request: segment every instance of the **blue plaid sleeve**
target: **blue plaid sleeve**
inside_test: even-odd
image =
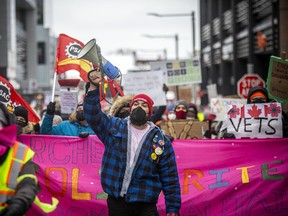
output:
[[[102,112],[101,107],[100,100],[99,87],[95,90],[87,92],[85,97],[84,100],[84,112],[85,118],[88,123],[92,129],[102,142],[105,144],[106,142],[105,138],[107,138],[108,132],[107,128],[111,128],[111,123],[108,117],[105,113]]]
[[[174,150],[172,145],[170,141],[166,141],[163,156],[159,161],[158,166],[157,164],[158,170],[158,172],[160,176],[160,180],[162,184],[162,190],[165,196],[166,212],[179,212],[179,210],[181,206],[181,196],[179,180],[177,167]]]

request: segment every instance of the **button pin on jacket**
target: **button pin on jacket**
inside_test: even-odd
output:
[[[151,155],[152,160],[156,160],[157,159],[157,155],[153,152]]]
[[[158,146],[155,150],[155,152],[157,155],[161,155],[163,152],[163,150],[159,147]]]

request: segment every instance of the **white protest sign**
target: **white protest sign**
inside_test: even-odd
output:
[[[78,103],[78,92],[76,91],[62,91],[61,89],[60,93],[61,109],[61,113],[66,114],[70,114],[75,111]]]
[[[216,121],[223,121],[225,118],[229,109],[232,105],[241,105],[239,106],[246,104],[246,99],[225,98],[224,98],[211,98],[210,101],[210,111],[211,113],[216,115]]]
[[[217,97],[218,93],[217,92],[217,85],[215,84],[209,84],[211,85],[207,85],[208,97],[210,101],[212,99],[210,98],[214,98]]]
[[[247,104],[242,106],[238,105],[233,105],[231,109],[227,112],[227,132],[234,134],[236,138],[283,138],[282,121],[282,109],[280,103],[256,103],[254,104]]]
[[[151,68],[151,70],[158,71],[158,70],[163,71],[163,74],[165,79],[164,81],[167,86],[173,86],[189,84],[201,83],[202,81],[202,77],[200,60],[197,57],[193,59],[186,60],[182,60],[164,61],[150,62]]]
[[[154,106],[157,106],[166,105],[166,98],[165,93],[163,90],[163,83],[164,85],[163,76],[163,72],[161,71],[153,71],[149,72],[139,72],[123,74],[123,83],[124,93],[125,95],[146,94],[151,97],[154,102]]]

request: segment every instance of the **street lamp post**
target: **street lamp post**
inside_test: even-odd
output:
[[[192,13],[188,13],[172,14],[164,14],[152,13],[148,13],[148,15],[159,17],[177,17],[190,16],[191,18],[191,23],[192,35],[191,33],[192,41],[192,54],[194,58],[196,56],[195,47],[195,20],[194,11],[190,12]]]
[[[190,16],[191,18],[191,30],[192,48],[192,56],[195,57],[196,57],[195,46],[195,15],[193,10],[191,13],[184,13],[166,14],[150,13],[146,14],[149,15],[159,17],[179,17]],[[192,84],[192,89],[193,87],[192,94],[192,99],[193,97],[195,104],[196,102],[196,86]],[[178,94],[178,86],[177,89],[177,96]]]
[[[179,40],[178,34],[172,35],[155,35],[143,34],[144,37],[151,38],[174,38],[175,40],[175,54],[176,60],[179,60],[179,42],[178,38]]]
[[[175,54],[176,60],[179,60],[179,47],[178,42],[179,44],[178,38],[178,34],[173,35],[175,36],[171,35],[155,35],[143,34],[144,37],[151,38],[174,38],[175,40]],[[176,91],[177,99],[181,98],[180,97],[179,93],[179,89],[177,85],[176,87]]]

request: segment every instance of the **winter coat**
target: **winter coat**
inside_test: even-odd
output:
[[[134,161],[130,167],[131,131],[131,126],[129,117],[124,119],[119,118],[108,115],[101,111],[100,99],[99,94],[99,89],[87,92],[84,102],[84,110],[85,118],[91,127],[105,146],[105,150],[103,155],[102,162],[101,182],[103,190],[109,195],[117,198],[125,195],[126,202],[138,202],[157,203],[160,192],[163,191],[165,196],[166,212],[179,212],[181,204],[180,188],[178,175],[174,151],[171,143],[169,139],[163,135],[162,131],[151,122],[148,122],[150,129],[142,139],[135,154]],[[156,150],[160,150],[161,154],[159,153],[155,154]]]
[[[54,115],[52,115],[46,114],[41,125],[40,133],[42,134],[51,135],[55,135],[74,136],[79,136],[80,133],[84,133],[87,132],[91,135],[95,135],[94,131],[89,127],[88,122],[84,125],[81,124],[74,118],[67,120],[63,121],[57,125],[53,126],[53,121]]]

